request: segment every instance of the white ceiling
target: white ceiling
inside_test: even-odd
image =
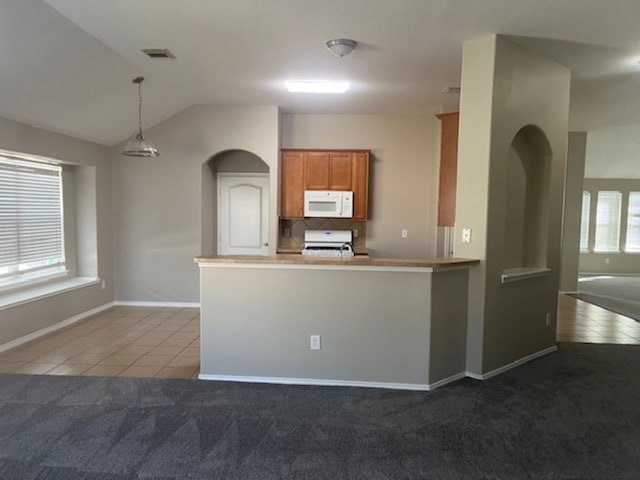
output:
[[[417,113],[457,107],[458,96],[441,94],[442,87],[459,85],[462,42],[493,33],[502,33],[573,68],[571,129],[591,130],[640,123],[640,63],[639,0],[364,0],[0,0],[0,116],[112,146],[126,138],[135,130],[137,102],[132,77],[144,75],[144,126],[152,125],[193,104],[280,105],[285,112],[326,113]],[[346,95],[330,96],[287,94],[283,88],[284,79],[349,79],[353,88]],[[360,46],[348,56],[339,60],[324,48],[324,42],[340,36],[357,40]],[[177,60],[150,60],[140,48],[170,48]]]

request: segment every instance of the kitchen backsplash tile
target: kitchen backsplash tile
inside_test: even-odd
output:
[[[348,230],[357,231],[357,238],[354,233],[353,244],[355,252],[362,252],[366,251],[366,222],[362,221],[354,221],[350,219],[307,218],[300,220],[280,220],[279,225],[279,229],[278,248],[289,250],[302,250],[304,242],[304,232],[307,230]],[[284,235],[289,232],[289,236]]]

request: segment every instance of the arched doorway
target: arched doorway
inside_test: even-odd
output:
[[[269,167],[259,156],[245,150],[226,150],[215,155],[202,165],[202,255],[266,255],[268,251],[269,225]]]

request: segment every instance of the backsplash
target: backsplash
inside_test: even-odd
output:
[[[354,221],[350,219],[307,218],[300,220],[280,220],[279,227],[278,250],[302,250],[304,242],[304,232],[307,230],[346,230],[357,231],[357,238],[354,232],[353,247],[355,252],[366,252],[366,221]],[[284,236],[288,229],[289,236]]]

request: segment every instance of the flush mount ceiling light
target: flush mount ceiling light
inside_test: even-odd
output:
[[[132,82],[138,86],[138,130],[125,146],[125,147],[121,155],[139,157],[156,157],[160,154],[151,141],[145,139],[142,132],[142,108],[141,85],[145,77],[135,77]]]
[[[345,93],[349,87],[349,82],[345,81],[286,81],[285,85],[288,91],[292,93]]]
[[[357,42],[350,39],[346,39],[340,38],[327,41],[325,45],[332,53],[340,58],[349,54],[357,46]]]

